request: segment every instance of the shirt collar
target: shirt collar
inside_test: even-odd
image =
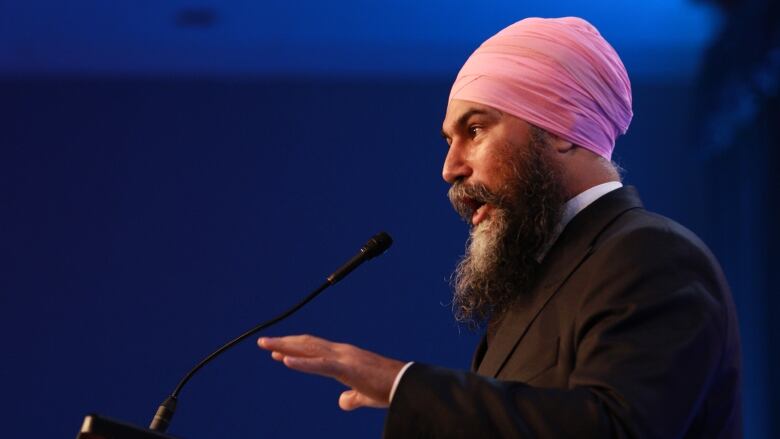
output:
[[[598,199],[606,194],[622,187],[622,183],[618,181],[610,181],[592,187],[582,192],[569,200],[564,204],[561,219],[554,230],[551,238],[548,242],[542,249],[537,257],[537,261],[541,263],[548,252],[570,221],[580,212]]]

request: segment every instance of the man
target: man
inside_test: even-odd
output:
[[[487,330],[468,373],[393,360],[354,347],[309,336],[262,338],[257,343],[290,368],[335,378],[352,389],[342,393],[339,404],[345,411],[364,406],[389,408],[385,428],[385,437],[737,437],[741,436],[739,343],[734,307],[724,277],[710,252],[692,233],[672,221],[644,210],[635,190],[621,185],[618,171],[610,160],[616,137],[626,131],[632,116],[630,83],[619,57],[593,26],[580,18],[528,19],[513,24],[485,42],[467,61],[453,85],[442,132],[449,145],[442,176],[452,185],[449,195],[457,212],[472,225],[466,254],[456,269],[453,301],[456,319],[472,323],[487,322]]]

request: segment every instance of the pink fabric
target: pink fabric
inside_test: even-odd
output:
[[[617,136],[625,133],[633,116],[630,82],[626,70],[616,52],[590,23],[574,16],[554,19],[528,18],[512,24],[483,43],[464,64],[453,85],[449,98],[470,101],[493,107],[545,129],[575,144],[588,149],[605,158],[610,160]]]

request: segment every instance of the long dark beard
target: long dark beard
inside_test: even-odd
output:
[[[534,127],[528,148],[521,152],[522,148],[513,147],[505,159],[510,165],[511,174],[506,185],[493,193],[483,185],[464,185],[457,183],[450,189],[449,196],[455,208],[469,223],[473,210],[460,201],[466,198],[494,205],[490,218],[471,229],[465,254],[458,264],[453,275],[454,296],[453,301],[453,312],[456,320],[473,328],[487,321],[499,319],[510,303],[522,294],[527,294],[535,282],[540,264],[538,258],[552,236],[560,218],[565,198],[565,193],[557,167],[549,156],[550,152],[545,132]]]

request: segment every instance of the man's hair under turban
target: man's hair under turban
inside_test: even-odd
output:
[[[554,19],[528,18],[512,24],[483,43],[469,58],[460,71],[452,87],[449,99],[460,99],[490,106],[531,123],[609,160],[618,136],[625,133],[633,116],[630,82],[625,68],[616,52],[592,25],[581,18],[567,17]]]

